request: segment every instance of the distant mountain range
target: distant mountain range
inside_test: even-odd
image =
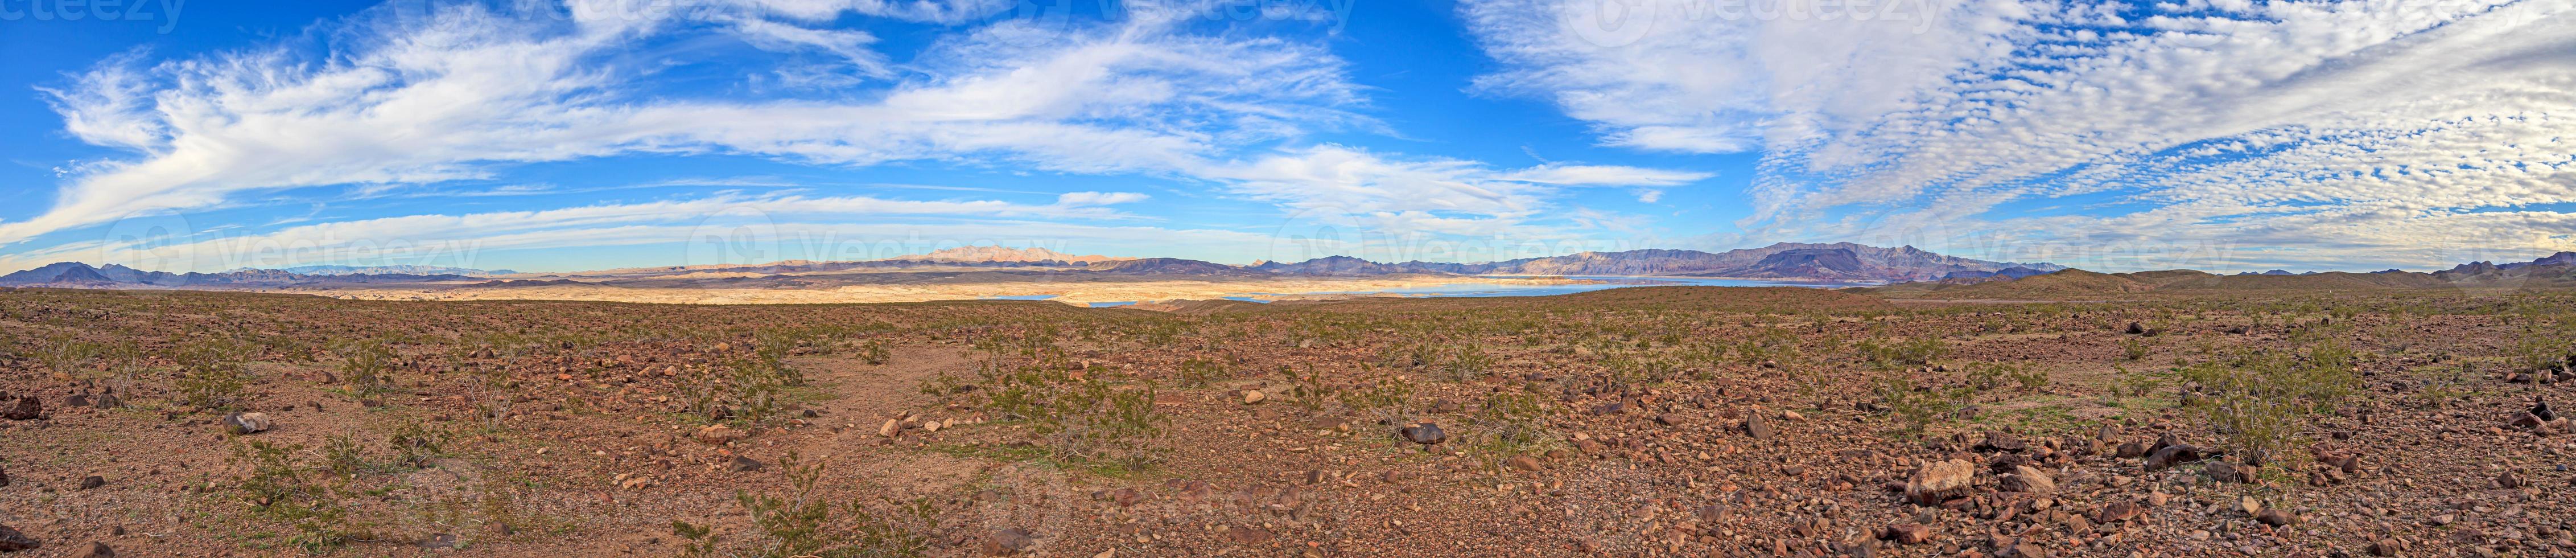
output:
[[[997,246],[966,246],[933,251],[929,254],[892,258],[898,260],[916,260],[950,262],[1050,262],[1089,263],[1136,259],[1093,255],[1067,255],[1041,247],[1018,249]]]
[[[1691,250],[1649,249],[1618,252],[1585,252],[1572,255],[1469,264],[1424,262],[1381,264],[1344,256],[1325,257],[1298,263],[1266,262],[1251,266],[1250,270],[1309,275],[1376,275],[1396,273],[1446,273],[1476,275],[1556,275],[1667,276],[1855,282],[1891,282],[1944,279],[1956,275],[1990,275],[2017,268],[2033,274],[2066,269],[2056,264],[1985,261],[1938,254],[1910,247],[1886,248],[1849,243],[1820,244],[1780,243],[1764,247],[1715,253]]]
[[[963,247],[882,260],[835,262],[794,260],[757,264],[726,264],[635,268],[541,275],[545,277],[631,278],[707,274],[780,275],[934,267],[1002,268],[1143,275],[1264,276],[1268,275],[1367,276],[1420,274],[1489,275],[1525,275],[1682,276],[1830,282],[1884,282],[2029,276],[2065,268],[2053,264],[1984,261],[1937,254],[1910,247],[1884,248],[1848,243],[1824,244],[1779,243],[1767,247],[1719,252],[1655,249],[1614,252],[1587,252],[1563,256],[1476,263],[1423,262],[1381,263],[1343,255],[1296,262],[1264,262],[1243,266],[1175,258],[1131,258],[1064,254],[1043,248]],[[95,267],[75,262],[63,262],[0,277],[0,285],[123,286],[276,286],[322,283],[441,282],[520,274],[511,271],[419,266],[310,266],[282,269],[241,269],[215,274],[146,272],[115,265]]]
[[[454,267],[411,265],[368,266],[321,265],[280,268],[275,270],[304,275],[455,275],[478,277],[518,274],[513,270],[484,270]],[[238,268],[230,272],[266,271],[258,268]]]
[[[278,286],[326,283],[406,283],[468,280],[476,277],[452,274],[306,274],[279,270],[251,269],[208,274],[195,272],[176,274],[157,271],[143,271],[115,264],[96,267],[76,262],[62,262],[0,276],[0,285],[11,286],[45,285],[87,287],[140,286],[178,287],[185,286]]]

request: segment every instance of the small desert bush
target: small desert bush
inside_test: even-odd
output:
[[[850,557],[910,557],[926,555],[932,548],[929,533],[937,531],[939,512],[929,500],[887,501],[896,513],[877,513],[856,500],[836,505],[814,494],[824,466],[806,463],[792,450],[777,463],[789,484],[784,494],[758,494],[738,490],[736,502],[752,520],[751,539],[729,545],[709,527],[673,519],[673,533],[682,539],[682,556],[742,556],[764,558]]]
[[[1342,390],[1339,397],[1344,407],[1377,418],[1382,424],[1399,425],[1411,419],[1413,411],[1413,389],[1410,381],[1392,378],[1380,378],[1367,387]]]
[[[248,468],[249,472],[235,484],[242,499],[256,515],[284,525],[293,531],[287,538],[288,542],[309,553],[318,552],[369,537],[365,522],[351,520],[348,509],[341,506],[343,499],[358,496],[332,475],[306,470],[294,461],[294,455],[306,453],[301,445],[278,445],[259,440],[250,440],[233,447],[234,460]]]
[[[333,350],[344,357],[340,365],[342,379],[353,392],[361,394],[388,389],[394,384],[388,370],[396,356],[383,340],[373,338],[343,342]]]
[[[200,409],[214,411],[233,409],[243,403],[243,391],[249,376],[247,368],[250,349],[242,345],[219,339],[203,339],[180,344],[170,356],[179,363],[181,376],[175,385],[184,403]]]
[[[2360,391],[2361,382],[2351,367],[2352,353],[2335,342],[2312,345],[2305,355],[2276,351],[2255,352],[2227,361],[2215,361],[2182,369],[2183,377],[2199,386],[2207,393],[2191,401],[2191,411],[2220,436],[2222,449],[2257,465],[2278,456],[2290,455],[2309,417],[2334,410],[2343,400]]]

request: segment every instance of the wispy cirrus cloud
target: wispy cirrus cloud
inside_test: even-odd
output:
[[[1552,164],[1512,170],[1477,161],[1382,152],[1304,140],[1316,132],[1390,133],[1324,41],[1199,27],[1191,15],[1217,6],[1209,2],[1129,3],[1126,17],[1107,21],[994,17],[1014,4],[993,1],[697,0],[637,4],[620,0],[574,0],[563,3],[401,3],[322,23],[302,38],[242,50],[169,56],[139,50],[109,59],[42,91],[73,138],[118,152],[66,166],[55,203],[30,217],[0,222],[0,247],[48,237],[55,245],[15,249],[19,260],[116,251],[119,242],[58,242],[64,232],[119,226],[119,219],[239,207],[259,199],[314,199],[316,187],[344,187],[366,198],[553,198],[606,188],[557,188],[542,181],[492,187],[527,165],[611,158],[746,157],[844,170],[912,163],[1213,184],[1222,196],[1274,205],[1285,216],[1325,207],[1354,210],[1359,225],[1408,234],[1569,237],[1601,221],[1549,215],[1574,189],[1633,188],[1643,200],[1707,177],[1706,173],[1607,165]],[[451,211],[327,222],[194,225],[246,238],[446,238],[454,226],[562,239],[557,247],[623,234],[622,243],[663,242],[669,221],[792,204],[829,215],[1094,222],[1131,219],[1105,206],[1142,202],[1144,193],[1052,191],[1055,205],[828,196],[719,197],[469,213]],[[842,23],[852,16],[948,25],[900,61],[878,50],[880,38]],[[745,88],[668,88],[666,75],[688,65],[720,67]],[[698,45],[736,43],[745,51],[702,60],[653,48],[684,39]],[[1326,13],[1264,11],[1281,21],[1327,21]],[[991,188],[927,185],[903,188],[993,192]],[[793,181],[763,181],[758,188],[795,188]],[[495,223],[525,223],[516,233]]]
[[[2464,255],[2436,237],[2479,238],[2527,252],[2572,248],[2563,216],[2530,207],[2576,201],[2576,183],[2561,171],[2576,158],[2576,146],[2559,139],[2576,98],[2563,92],[2576,83],[2576,3],[2549,1],[2386,2],[2382,1],[2085,3],[2025,0],[1931,0],[1885,4],[1899,18],[1862,21],[1809,17],[1844,5],[1793,0],[1782,11],[1726,17],[1692,0],[1530,0],[1464,4],[1462,11],[1488,51],[1509,67],[1479,82],[1489,92],[1538,96],[1596,127],[1603,143],[1661,152],[1761,152],[1748,236],[1851,238],[1929,230],[2012,239],[2019,250],[2112,267],[2230,265],[2226,262],[2081,261],[2093,246],[2144,241],[2235,245],[2285,265],[2444,265]],[[2034,209],[2050,200],[2073,200],[2077,210],[2062,215]],[[1959,238],[1923,238],[1931,248]]]

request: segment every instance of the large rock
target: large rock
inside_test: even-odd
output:
[[[1916,523],[1901,523],[1887,526],[1880,535],[1880,539],[1893,541],[1900,544],[1911,545],[1920,544],[1930,541],[1934,536],[1934,532],[1926,526]]]
[[[0,525],[0,552],[13,552],[41,548],[41,543],[6,525]]]
[[[2053,493],[2057,487],[2050,475],[2045,472],[2029,466],[2016,466],[2013,473],[2007,474],[1999,478],[1999,490],[2007,492],[2015,492],[2045,495]]]
[[[1774,435],[1774,431],[1767,423],[1760,414],[1750,414],[1745,421],[1743,427],[1746,434],[1758,440],[1768,440]]]
[[[0,404],[0,418],[11,420],[34,420],[42,417],[43,405],[40,399],[32,396],[18,397],[14,404]]]
[[[1906,484],[1905,495],[1912,502],[1925,506],[1937,505],[1952,498],[1964,496],[1973,482],[1976,465],[1967,461],[1953,459],[1926,465],[1914,472]]]
[[[1428,446],[1441,443],[1446,440],[1447,436],[1436,423],[1425,422],[1406,425],[1399,430],[1399,435],[1409,442]]]
[[[221,423],[230,433],[246,435],[265,431],[270,429],[274,423],[263,413],[244,413],[236,412],[223,417]]]
[[[2166,446],[2149,454],[2144,461],[2144,470],[2151,472],[2169,468],[2180,464],[2199,461],[2205,458],[2202,452],[2197,447],[2186,444],[2179,444]]]
[[[2095,512],[2094,523],[2108,524],[2135,519],[2142,511],[2142,507],[2137,503],[2129,500],[2121,500],[2106,504]]]

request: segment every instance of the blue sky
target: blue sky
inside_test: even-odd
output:
[[[1380,260],[1476,261],[1636,248],[1728,249],[1786,241],[1850,241],[2100,269],[2421,269],[2480,259],[2521,260],[2570,248],[2573,145],[2561,141],[2576,18],[2561,4],[2187,1],[2121,5],[1999,0],[1898,0],[1861,6],[1807,0],[1177,1],[583,0],[559,2],[128,0],[113,11],[61,0],[0,0],[0,102],[0,268],[70,260],[196,271],[317,264],[420,264],[549,271],[803,259],[878,259],[962,245],[1038,246],[1069,253],[1185,257],[1232,263],[1345,254]]]

